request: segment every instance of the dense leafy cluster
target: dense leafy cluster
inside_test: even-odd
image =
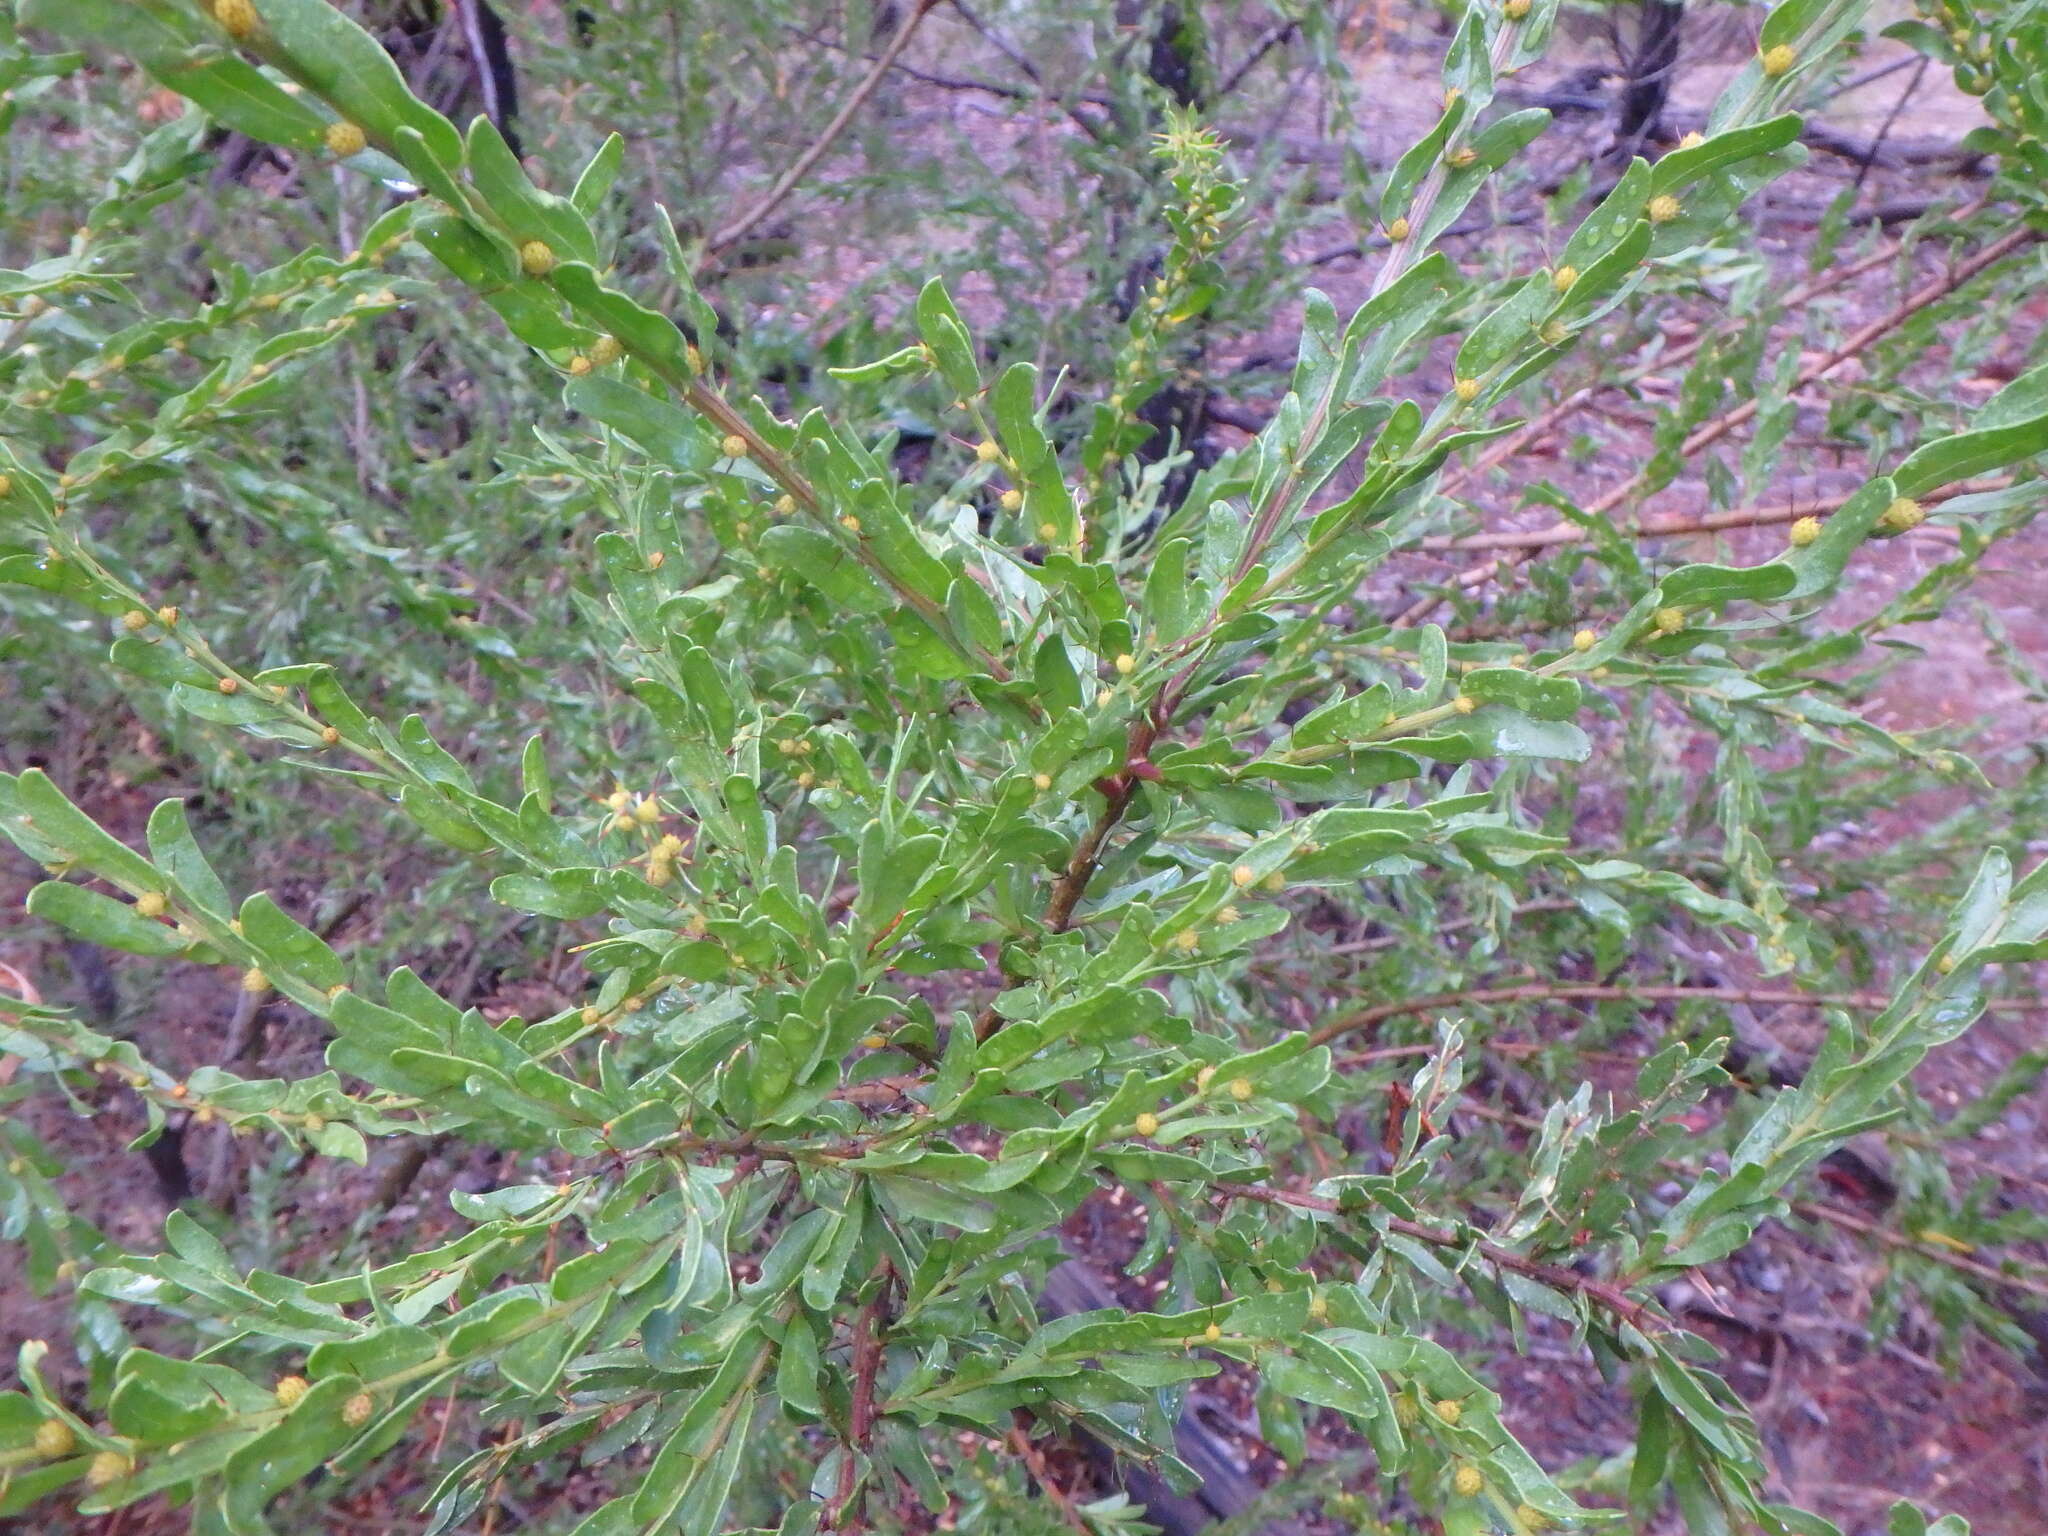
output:
[[[1693,1531],[1833,1529],[1771,1499],[1755,1428],[1658,1287],[1745,1246],[1822,1156],[1906,1111],[1908,1075],[1980,1017],[1999,967],[2048,957],[2048,865],[2015,876],[2003,835],[1874,1008],[1838,1008],[1797,1084],[1747,1097],[1716,1159],[1685,1161],[1688,1116],[1730,1087],[1720,1029],[1674,1030],[1612,1094],[1584,1082],[1546,1107],[1510,1187],[1482,1186],[1449,1134],[1474,1040],[1456,1005],[1403,1041],[1382,1156],[1343,1133],[1366,1065],[1339,1054],[1383,1013],[1338,1009],[1308,1029],[1278,1020],[1263,967],[1325,903],[1405,929],[1410,981],[1444,985],[1446,915],[1614,970],[1664,913],[1721,933],[1766,974],[1812,973],[1841,941],[1803,915],[1764,841],[1769,756],[1788,736],[1886,785],[1972,783],[1967,759],[1865,721],[1827,679],[1871,631],[1823,617],[1846,577],[1935,514],[1957,528],[1959,553],[1904,601],[1936,605],[2030,509],[2025,464],[2048,444],[2048,368],[1932,430],[1867,416],[1868,479],[1768,560],[1730,564],[1651,561],[1621,521],[1557,501],[1598,576],[1540,590],[1512,636],[1379,616],[1371,583],[1443,523],[1443,478],[1517,430],[1507,411],[1664,285],[1717,260],[1744,200],[1801,160],[1799,95],[1859,21],[1853,0],[1788,0],[1693,141],[1622,169],[1539,269],[1461,273],[1440,242],[1548,125],[1541,109],[1497,110],[1500,81],[1543,53],[1557,0],[1471,6],[1448,46],[1441,117],[1371,190],[1382,265],[1355,313],[1308,293],[1298,361],[1262,431],[1205,467],[1156,453],[1146,407],[1191,364],[1227,292],[1246,199],[1197,114],[1162,116],[1150,178],[1164,234],[1083,410],[1048,357],[979,342],[943,280],[924,283],[890,351],[842,358],[818,387],[839,410],[729,395],[746,362],[697,284],[705,242],[657,206],[631,209],[632,237],[659,255],[642,291],[619,278],[621,138],[604,141],[565,197],[542,189],[487,117],[463,131],[414,95],[382,46],[326,0],[26,0],[27,28],[121,54],[201,110],[145,134],[64,252],[0,275],[11,418],[0,448],[0,573],[28,623],[107,636],[122,684],[223,751],[236,738],[401,817],[544,949],[575,947],[580,995],[539,1017],[489,1017],[402,967],[379,979],[269,893],[236,896],[178,798],[156,805],[139,848],[107,832],[39,768],[0,777],[0,830],[49,872],[29,911],[93,945],[220,968],[324,1025],[326,1071],[257,1080],[220,1065],[174,1073],[137,1040],[30,1000],[0,1002],[0,1044],[50,1093],[119,1083],[160,1131],[174,1117],[361,1164],[380,1142],[442,1137],[504,1152],[519,1176],[452,1200],[465,1230],[442,1245],[308,1274],[252,1264],[194,1213],[171,1216],[162,1253],[125,1252],[64,1207],[54,1158],[11,1123],[0,1200],[39,1285],[76,1291],[86,1397],[54,1391],[35,1345],[0,1408],[0,1513],[51,1498],[90,1514],[165,1495],[206,1532],[255,1534],[310,1473],[354,1474],[467,1400],[477,1430],[427,1502],[435,1529],[461,1528],[522,1478],[574,1458],[610,1481],[564,1528],[582,1533],[857,1530],[903,1496],[938,1514],[976,1497],[972,1444],[1073,1429],[1171,1471],[1182,1391],[1228,1367],[1254,1379],[1265,1438],[1299,1462],[1309,1416],[1327,1409],[1369,1444],[1380,1484],[1457,1534],[1610,1524],[1673,1500]],[[474,622],[459,594],[236,447],[296,374],[459,292],[475,296],[560,385],[561,407],[505,384],[521,429],[487,471],[574,570],[572,639]],[[496,680],[495,756],[463,749],[472,723],[405,710],[417,656],[380,671],[374,623],[330,617],[356,644],[320,660],[243,660],[149,562],[145,533],[106,513],[201,466],[335,563],[390,567],[393,611]],[[351,248],[218,271],[203,304],[139,314],[103,252],[193,185],[211,123],[385,188]],[[1510,1434],[1477,1362],[1435,1340],[1446,1309],[1580,1345],[1636,1393],[1638,1448],[1618,1480],[1554,1476]],[[1647,786],[1605,834],[1552,812],[1614,766],[1663,699],[1716,733],[1713,868],[1665,837]],[[1130,1273],[1163,1275],[1156,1304],[1051,1318],[1037,1304],[1067,1221],[1108,1189],[1143,1213]],[[2025,79],[2003,67],[2042,26],[2034,7],[1957,63],[1984,75],[1992,153],[2039,154]],[[939,469],[907,481],[874,423],[909,400],[941,421]],[[807,1446],[807,1484],[780,1490],[741,1475],[764,1442]],[[1699,400],[1642,475],[1668,483],[1715,401]],[[9,40],[14,79],[57,79],[81,63]],[[143,1307],[183,1324],[184,1353],[127,1337]],[[1138,1511],[1114,1497],[1071,1515],[1102,1531],[1137,1530]],[[1789,430],[1789,374],[1764,391],[1758,440]],[[1445,388],[1417,360],[1447,337]]]

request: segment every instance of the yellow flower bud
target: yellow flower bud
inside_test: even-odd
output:
[[[1329,1307],[1327,1300],[1319,1294],[1312,1294],[1308,1303],[1308,1314],[1311,1320],[1319,1323],[1328,1319]]]
[[[289,1411],[305,1398],[309,1390],[309,1384],[305,1378],[297,1375],[287,1375],[277,1382],[274,1389],[274,1396],[280,1407]]]
[[[1519,21],[1527,17],[1532,7],[1532,0],[1505,0],[1502,7],[1503,15],[1510,21]]]
[[[1136,665],[1134,657],[1126,653],[1116,656],[1113,665],[1119,675],[1128,676],[1135,670]]]
[[[634,818],[643,825],[652,825],[660,819],[661,811],[659,804],[653,797],[644,797],[635,804],[633,811]]]
[[[1453,708],[1460,714],[1469,714],[1475,711],[1478,706],[1476,699],[1466,695],[1460,694],[1453,701]]]
[[[267,991],[270,985],[269,980],[261,969],[251,968],[243,974],[240,984],[244,992],[253,995],[259,995]]]
[[[1454,383],[1454,393],[1459,401],[1469,403],[1477,398],[1481,387],[1479,381],[1473,378],[1457,378]]]
[[[368,1392],[356,1394],[348,1399],[343,1406],[341,1416],[344,1424],[351,1428],[359,1428],[368,1421],[374,1411],[374,1401]]]
[[[568,366],[568,371],[574,376],[580,377],[591,372],[593,365],[591,359],[587,356],[580,353],[571,357]]]
[[[994,462],[1001,457],[1001,449],[994,441],[985,439],[976,444],[976,457],[978,461],[985,464]]]
[[[1229,925],[1238,922],[1242,915],[1238,908],[1233,905],[1227,905],[1217,911],[1216,920],[1219,925]]]
[[[1678,199],[1668,194],[1660,194],[1650,200],[1647,209],[1649,220],[1654,224],[1668,223],[1678,218],[1682,210]]]
[[[1056,538],[1058,531],[1057,526],[1050,521],[1039,524],[1038,533],[1040,539],[1048,542]]]
[[[773,509],[779,516],[788,516],[796,512],[796,503],[793,496],[785,494],[777,498]]]
[[[1408,219],[1404,216],[1398,216],[1387,225],[1387,235],[1390,240],[1396,243],[1404,241],[1409,237],[1411,227]]]
[[[87,1474],[88,1484],[95,1489],[104,1488],[128,1476],[133,1469],[132,1459],[121,1451],[107,1450],[95,1455],[90,1462]]]
[[[1567,292],[1575,285],[1579,275],[1577,267],[1568,264],[1557,267],[1552,273],[1552,284],[1559,293]]]
[[[886,1037],[878,1033],[870,1033],[864,1037],[862,1043],[865,1048],[871,1051],[880,1050],[886,1047],[888,1043]]]
[[[156,616],[159,622],[167,628],[175,626],[179,617],[179,610],[174,606],[166,606],[158,608]]]
[[[1552,319],[1544,324],[1539,333],[1540,338],[1545,345],[1552,347],[1561,346],[1570,339],[1570,329],[1562,320]]]
[[[1042,772],[1033,775],[1032,781],[1035,788],[1041,792],[1050,790],[1053,783],[1052,777],[1048,774]]]
[[[624,346],[615,336],[601,335],[593,342],[588,350],[588,355],[593,365],[601,367],[618,361],[624,354]]]
[[[0,475],[0,500],[11,494],[13,487],[11,477],[6,475]]]
[[[1004,512],[1014,513],[1020,510],[1023,504],[1024,497],[1021,491],[1011,488],[1002,492],[999,498],[999,505]]]
[[[1199,1069],[1195,1079],[1197,1091],[1205,1094],[1216,1076],[1216,1067],[1209,1065],[1205,1065]]]
[[[736,433],[724,436],[721,442],[721,449],[723,456],[729,459],[737,459],[745,457],[748,452],[748,442],[744,436]]]
[[[1241,889],[1252,885],[1257,878],[1256,872],[1247,864],[1238,864],[1231,871],[1232,884]]]
[[[1797,50],[1789,44],[1779,44],[1764,52],[1761,58],[1762,69],[1766,77],[1777,78],[1789,72],[1797,62]]]
[[[217,685],[218,691],[224,695],[233,695],[237,693],[239,688],[239,680],[232,676],[227,676],[219,679]]]
[[[1446,158],[1449,165],[1456,169],[1465,169],[1476,163],[1477,157],[1476,152],[1468,146],[1461,145],[1449,152]]]
[[[327,149],[338,158],[347,159],[363,152],[367,143],[363,129],[355,123],[345,120],[338,120],[327,125],[323,136]]]
[[[1802,548],[1810,546],[1817,541],[1821,534],[1823,525],[1817,517],[1807,516],[1799,519],[1792,524],[1788,533],[1789,542],[1793,547]]]
[[[1172,941],[1175,946],[1183,952],[1192,952],[1198,948],[1200,943],[1200,936],[1193,929],[1183,929],[1174,935]]]
[[[1254,1096],[1255,1089],[1250,1079],[1243,1077],[1236,1077],[1229,1083],[1228,1090],[1232,1099],[1238,1102],[1245,1102]]]
[[[1573,637],[1572,643],[1574,650],[1582,653],[1590,650],[1598,643],[1598,637],[1596,632],[1590,629],[1580,629]]]
[[[1681,139],[1677,147],[1681,150],[1691,149],[1705,142],[1704,135],[1697,131],[1692,131],[1685,134]]]
[[[1285,878],[1277,871],[1276,871],[1267,875],[1261,883],[1261,888],[1270,893],[1278,893],[1285,889]]]
[[[1211,1323],[1204,1329],[1204,1338],[1211,1343],[1221,1341],[1223,1334],[1219,1324]]]
[[[1925,521],[1927,515],[1923,507],[1915,500],[1901,496],[1892,502],[1878,520],[1877,529],[1885,534],[1903,533],[1917,527]]]
[[[1469,1464],[1460,1464],[1455,1472],[1453,1482],[1455,1490],[1460,1496],[1473,1497],[1480,1493],[1484,1487],[1484,1476],[1476,1466]]]
[[[135,908],[138,914],[147,918],[157,918],[162,916],[167,909],[168,903],[167,898],[163,893],[155,891],[147,891],[136,897]]]
[[[253,35],[260,22],[253,0],[214,0],[213,11],[215,18],[232,39],[240,41]]]
[[[329,725],[323,727],[320,732],[320,737],[323,745],[330,746],[338,744],[341,740],[341,734],[337,727]]]
[[[76,1436],[69,1424],[57,1419],[47,1419],[38,1425],[34,1435],[33,1446],[37,1455],[47,1460],[59,1459],[69,1454],[76,1446]]]
[[[535,239],[521,243],[518,253],[521,269],[528,277],[541,278],[551,273],[557,263],[556,255],[545,242]]]
[[[137,609],[124,612],[121,621],[122,627],[131,633],[140,631],[148,626],[152,617],[144,610]]]
[[[1148,1138],[1154,1136],[1160,1128],[1160,1122],[1156,1114],[1149,1112],[1141,1112],[1135,1117],[1134,1128],[1139,1136]]]
[[[1685,617],[1682,611],[1674,607],[1666,607],[1657,609],[1653,617],[1653,627],[1659,634],[1671,634],[1684,629]]]
[[[862,528],[862,523],[858,517],[848,513],[839,519],[840,524],[848,533],[859,534]]]
[[[1443,1423],[1454,1426],[1459,1423],[1462,1413],[1462,1405],[1456,1400],[1446,1399],[1438,1401],[1434,1404],[1434,1412]]]

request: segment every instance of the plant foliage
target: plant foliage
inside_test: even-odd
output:
[[[2048,443],[2048,367],[1930,430],[1872,415],[1868,477],[1811,535],[1748,565],[1649,560],[1621,521],[1558,501],[1596,576],[1538,594],[1530,644],[1383,619],[1363,596],[1396,555],[1443,525],[1445,471],[1481,452],[1581,349],[1740,246],[1738,209],[1801,159],[1799,95],[1859,23],[1854,0],[1786,0],[1694,143],[1627,164],[1539,270],[1464,273],[1439,243],[1546,129],[1546,113],[1498,105],[1500,82],[1543,52],[1558,0],[1471,7],[1448,47],[1441,118],[1369,193],[1385,246],[1371,296],[1350,315],[1307,293],[1299,358],[1262,432],[1205,468],[1153,455],[1147,416],[1233,297],[1249,210],[1217,134],[1191,110],[1162,118],[1148,171],[1163,241],[1086,399],[1051,358],[979,340],[941,278],[924,283],[898,333],[832,367],[815,406],[732,392],[760,339],[729,336],[696,284],[705,235],[615,191],[628,146],[606,139],[565,194],[546,190],[484,117],[462,129],[415,96],[381,45],[325,0],[22,0],[4,68],[30,85],[83,67],[34,37],[125,57],[196,110],[140,136],[65,251],[0,274],[11,412],[0,452],[0,575],[24,625],[107,635],[121,689],[221,759],[296,770],[404,819],[443,864],[446,893],[483,890],[536,949],[575,947],[582,994],[540,1017],[490,1018],[402,966],[379,976],[265,891],[241,895],[179,798],[157,804],[139,848],[109,833],[39,768],[0,776],[0,830],[49,872],[28,911],[89,945],[215,967],[324,1025],[326,1070],[268,1078],[160,1065],[145,1039],[28,1001],[3,1005],[0,1042],[38,1091],[82,1094],[96,1075],[133,1092],[149,1127],[210,1125],[356,1164],[381,1144],[431,1137],[501,1152],[518,1175],[454,1200],[458,1236],[309,1272],[250,1261],[241,1235],[180,1210],[157,1252],[127,1252],[65,1208],[52,1155],[11,1123],[0,1205],[39,1285],[74,1290],[86,1396],[55,1391],[32,1344],[0,1409],[0,1514],[63,1500],[88,1515],[164,1496],[209,1534],[269,1531],[311,1473],[347,1479],[468,1404],[475,1432],[426,1503],[433,1530],[472,1529],[508,1486],[571,1458],[608,1479],[576,1533],[854,1530],[907,1493],[935,1514],[994,1494],[971,1444],[1074,1429],[1183,1479],[1172,1431],[1186,1389],[1227,1369],[1254,1379],[1265,1438],[1300,1462],[1307,1416],[1327,1409],[1368,1444],[1380,1481],[1454,1534],[1618,1525],[1673,1500],[1693,1532],[1832,1530],[1771,1497],[1755,1427],[1659,1288],[1746,1245],[1823,1156],[1911,1111],[1910,1074],[1980,1018],[2000,968],[2048,957],[2048,865],[2017,873],[2004,835],[1878,1007],[1829,1007],[1823,1045],[1794,1085],[1744,1096],[1718,1158],[1688,1147],[1687,1117],[1731,1090],[1720,1027],[1673,1030],[1627,1083],[1558,1093],[1507,1186],[1482,1182],[1447,1129],[1472,1066],[1473,1022],[1456,1003],[1431,1010],[1392,1082],[1340,1054],[1372,1018],[1341,1008],[1310,1029],[1280,1022],[1268,962],[1322,905],[1383,915],[1419,967],[1380,978],[1419,991],[1462,983],[1436,930],[1450,912],[1608,977],[1663,919],[1715,931],[1767,975],[1810,976],[1838,953],[1775,872],[1763,791],[1783,743],[1884,784],[1971,785],[1967,758],[1868,722],[1830,678],[1877,623],[1829,617],[1844,579],[1939,507],[1960,551],[1908,601],[1937,606],[2028,512],[2026,462]],[[521,430],[459,487],[571,573],[548,624],[477,624],[428,556],[341,521],[255,428],[330,360],[465,293],[484,305],[536,369],[502,385]],[[139,311],[119,254],[201,176],[211,124],[366,179],[380,210],[348,247],[216,269],[203,303]],[[1640,1437],[1618,1484],[1561,1478],[1510,1434],[1479,1358],[1443,1343],[1446,1316],[1567,1338],[1634,1394]],[[130,506],[191,486],[263,504],[268,535],[309,552],[300,605],[335,644],[291,660],[240,618],[233,583],[175,604]],[[1640,798],[1603,834],[1553,812],[1614,767],[1661,699],[1717,736],[1706,863]],[[2038,187],[2040,7],[1944,8],[1919,40],[1953,58],[1992,106],[1977,146]],[[1130,1273],[1164,1276],[1151,1306],[1045,1317],[1036,1301],[1070,1217],[1107,1189],[1143,1215]],[[493,681],[473,715],[417,707],[442,663],[408,653],[380,671],[375,612],[335,612],[312,577],[384,583],[378,607]],[[906,481],[875,422],[912,407],[939,422],[940,471]],[[806,1445],[808,1484],[779,1493],[747,1475],[764,1445]],[[1366,1084],[1394,1104],[1380,1157],[1340,1131]],[[1114,1499],[1075,1514],[1100,1531],[1137,1529],[1137,1510]],[[1449,387],[1427,387],[1426,351],[1449,339]],[[1568,922],[1515,914],[1560,892]],[[1764,431],[1789,389],[1766,379]]]

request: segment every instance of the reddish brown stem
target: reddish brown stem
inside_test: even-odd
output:
[[[1856,330],[1837,347],[1801,370],[1786,393],[1795,393],[1826,376],[1925,309],[1943,299],[2014,252],[2043,237],[2039,231],[2026,227],[2011,230],[1909,295],[1894,308]],[[1753,418],[1760,407],[1761,397],[1752,397],[1699,427],[1685,439],[1678,452],[1688,459]],[[1592,517],[1605,517],[1633,496],[1642,480],[1638,473],[1587,505],[1585,512]],[[1457,584],[1468,589],[1485,584],[1527,557],[1518,549],[1460,577]],[[1441,600],[1434,596],[1420,600],[1399,616],[1396,627],[1409,627],[1427,617]]]
[[[1712,999],[1733,1003],[1884,1008],[1892,999],[1880,993],[1819,994],[1790,989],[1734,989],[1709,986],[1531,983],[1512,986],[1468,989],[1383,1003],[1339,1017],[1310,1031],[1310,1043],[1320,1045],[1399,1016],[1467,1006],[1541,1000],[1652,1001]]]
[[[1770,526],[1835,512],[1850,500],[1853,494],[1748,506],[1700,516],[1649,519],[1619,531],[1640,539],[1696,535],[1743,527]],[[1425,537],[1419,547],[1430,550],[1473,549],[1534,549],[1583,542],[1591,536],[1584,526],[1572,523],[1558,523],[1546,528],[1523,531],[1495,531],[1458,537]],[[2009,475],[1982,480],[1962,482],[1922,494],[1917,499],[1929,506],[1962,496],[2007,489],[2015,482]]]
[[[1072,1529],[1086,1536],[1088,1527],[1078,1514],[1070,1497],[1053,1479],[1043,1455],[1031,1441],[1028,1432],[1031,1420],[1027,1410],[1020,1408],[1014,1411],[1013,1424],[1008,1437],[1009,1443],[1023,1461],[1037,1485],[1058,1510],[1065,1523]]]
[[[1486,1241],[1401,1218],[1387,1218],[1386,1229],[1431,1246],[1475,1252],[1496,1268],[1521,1275],[1559,1292],[1581,1295],[1646,1335],[1663,1330],[1663,1319],[1614,1285],[1583,1275],[1576,1270],[1531,1259]],[[1335,1215],[1342,1210],[1339,1201],[1261,1185],[1224,1185],[1215,1187],[1216,1194],[1230,1198],[1244,1198]]]
[[[1043,919],[1048,934],[1064,932],[1072,923],[1077,908],[1098,865],[1107,840],[1128,809],[1142,776],[1127,771],[1097,785],[1106,802],[1099,816],[1076,845],[1049,898]],[[1157,707],[1133,725],[1126,755],[1127,762],[1149,764],[1149,752],[1158,734]],[[979,1013],[974,1026],[977,1040],[986,1041],[1000,1026],[1001,1020],[993,1000]]]
[[[834,1500],[824,1528],[837,1533],[849,1533],[863,1528],[864,1518],[853,1509],[858,1479],[858,1464],[871,1443],[875,1419],[875,1389],[883,1357],[880,1322],[894,1272],[887,1258],[879,1260],[871,1277],[875,1284],[874,1292],[858,1314],[854,1323],[850,1364],[853,1381],[848,1436]]]

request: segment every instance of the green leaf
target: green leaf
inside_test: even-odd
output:
[[[932,352],[941,375],[954,393],[964,399],[976,396],[981,390],[980,373],[972,340],[940,278],[934,277],[921,288],[916,305],[916,317],[921,337]]]
[[[1480,668],[1465,673],[1460,682],[1460,692],[1482,703],[1497,703],[1509,705],[1538,720],[1554,721],[1571,719],[1579,712],[1582,700],[1580,685],[1570,678],[1545,676],[1516,668]]]
[[[853,552],[818,529],[792,524],[782,524],[765,531],[756,546],[765,565],[799,576],[832,602],[856,613],[882,613],[894,604]]]
[[[36,885],[27,899],[27,910],[33,915],[55,923],[84,940],[109,948],[141,955],[164,956],[182,953],[191,945],[173,926],[143,917],[132,906],[95,891],[59,880]]]
[[[414,174],[422,174],[422,154],[447,178],[463,164],[462,138],[451,123],[412,94],[389,52],[326,0],[261,0],[258,49],[331,105],[342,116],[363,128],[372,142],[387,146]],[[402,128],[418,135],[416,151],[399,135]]]
[[[1759,602],[1771,601],[1788,595],[1798,582],[1792,569],[1774,562],[1747,567],[1731,567],[1703,564],[1680,567],[1659,579],[1665,604],[1682,609],[1714,605],[1737,599]]]
[[[627,438],[655,461],[679,470],[698,472],[707,468],[718,456],[718,448],[709,431],[697,419],[629,382],[593,374],[570,380],[564,389],[564,400],[571,409],[590,416]]]

